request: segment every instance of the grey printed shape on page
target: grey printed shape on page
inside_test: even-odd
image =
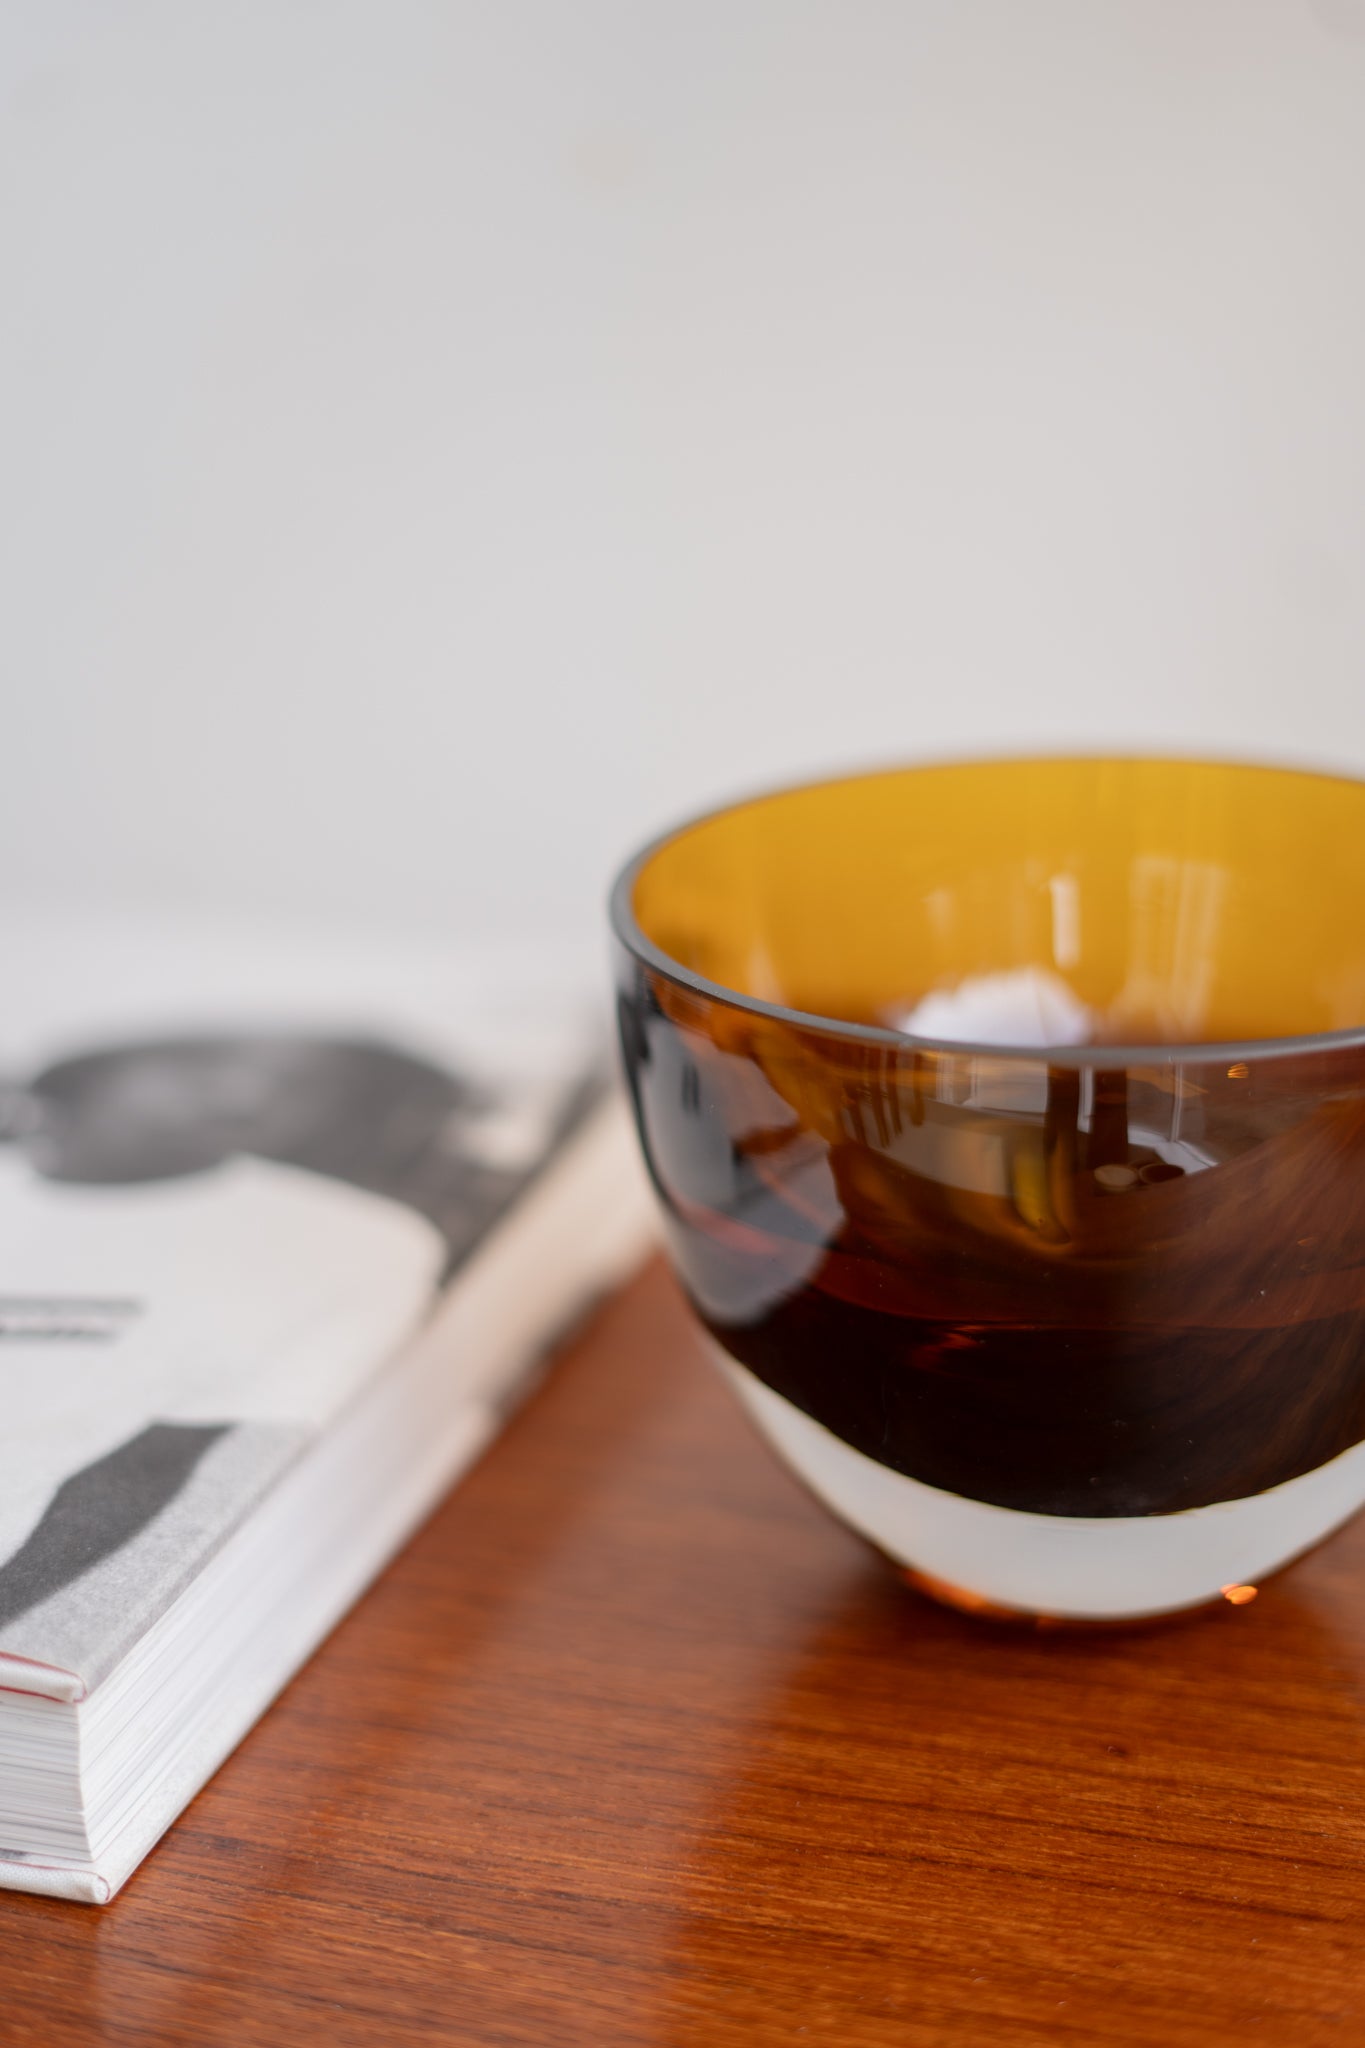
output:
[[[128,1542],[175,1497],[206,1450],[231,1424],[193,1425],[154,1423],[109,1453],[69,1476],[57,1489],[37,1526],[14,1554],[0,1567],[0,1629],[55,1593]]]
[[[122,1544],[2,1628],[0,1647],[9,1654],[77,1673],[89,1688],[95,1686],[188,1585],[276,1481],[314,1439],[315,1431],[297,1424],[249,1423],[212,1426],[214,1440],[204,1447],[173,1498]]]

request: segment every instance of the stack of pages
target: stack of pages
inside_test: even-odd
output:
[[[262,933],[0,913],[6,985],[0,1039],[0,1885],[106,1901],[387,1559],[494,1434],[556,1334],[641,1257],[650,1236],[649,1204],[604,1044],[598,1005],[572,959],[298,942]]]

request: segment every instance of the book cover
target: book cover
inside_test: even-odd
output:
[[[0,910],[6,992],[0,1040],[0,1684],[76,1700],[97,1687],[384,1362],[425,1323],[474,1250],[600,1098],[606,1070],[596,1004],[577,962],[504,948],[452,949],[308,942],[259,930],[40,915]]]

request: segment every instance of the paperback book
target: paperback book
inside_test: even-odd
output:
[[[556,1334],[641,1257],[651,1217],[591,987],[571,954],[302,942],[290,935],[0,911],[6,991],[0,1030],[0,1886],[106,1901],[387,1559],[494,1436]]]

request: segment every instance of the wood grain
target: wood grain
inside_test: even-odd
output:
[[[703,1359],[669,1279],[656,1267],[600,1314],[526,1412],[317,1656],[108,1910],[0,1895],[0,2039],[7,2044],[283,2044],[746,2048],[797,2042],[868,2048],[938,2044],[1342,2044],[1365,2036],[1365,1521],[1268,1586],[1254,1604],[1158,1628],[1089,1635],[1023,1633],[966,1620],[927,1603],[805,1498],[758,1443]]]

